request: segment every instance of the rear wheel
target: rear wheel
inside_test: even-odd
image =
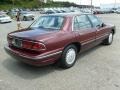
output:
[[[108,38],[103,41],[103,44],[107,45],[111,45],[113,41],[113,33],[111,32],[108,37]]]
[[[34,18],[31,19],[34,20]]]
[[[73,45],[69,45],[69,46],[65,48],[62,54],[60,62],[60,66],[63,68],[69,68],[73,66],[75,64],[76,60],[77,52],[77,48]]]

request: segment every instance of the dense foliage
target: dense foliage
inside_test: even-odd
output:
[[[0,0],[0,9],[5,9],[18,8],[38,8],[42,7],[40,8],[45,7],[65,7],[74,6],[77,4],[66,2],[54,2],[50,0],[48,0],[48,2],[47,3],[41,2],[44,0]]]

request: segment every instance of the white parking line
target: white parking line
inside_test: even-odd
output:
[[[3,80],[0,80],[1,83]]]

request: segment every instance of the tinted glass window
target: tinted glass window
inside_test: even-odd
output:
[[[30,27],[33,28],[38,28],[51,29],[60,29],[62,26],[64,19],[64,17],[58,16],[41,16],[40,18],[33,23]]]
[[[101,20],[96,17],[97,16],[92,15],[88,15],[88,16],[90,19],[94,27],[100,26],[102,24]]]
[[[74,20],[74,28],[75,30],[84,29],[91,28],[91,24],[86,15],[79,15],[81,16],[76,16]]]

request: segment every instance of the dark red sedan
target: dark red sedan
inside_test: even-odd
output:
[[[79,52],[82,52],[91,48],[97,45],[102,43],[103,44],[109,45],[112,43],[114,34],[115,34],[115,26],[104,24],[100,19],[95,16],[91,14],[84,14],[74,13],[66,14],[68,13],[64,14],[60,14],[44,15],[40,17],[34,22],[26,29],[9,33],[7,38],[8,40],[8,45],[5,46],[5,49],[8,54],[18,60],[22,61],[31,65],[39,66],[44,65],[52,64],[58,62],[60,66],[64,68],[68,68],[72,67],[75,63],[76,61],[76,57]]]

